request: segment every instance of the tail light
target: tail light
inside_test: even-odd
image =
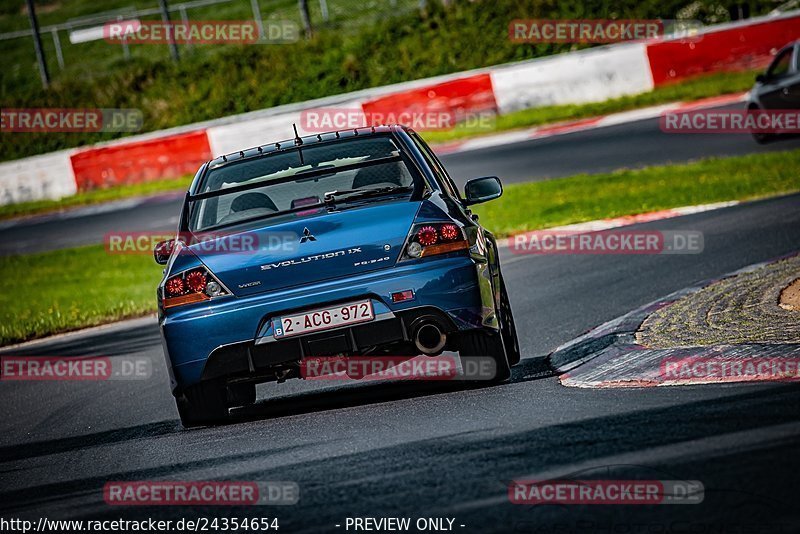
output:
[[[207,283],[207,275],[199,270],[195,270],[186,274],[185,279],[186,284],[191,292],[196,293],[202,293],[206,289]]]
[[[463,229],[453,223],[426,223],[413,227],[406,245],[403,256],[404,259],[413,259],[468,249],[469,245],[464,235]]]
[[[230,295],[229,291],[204,267],[199,267],[179,273],[170,277],[164,284],[162,298],[163,308],[167,308],[209,300],[215,297]]]

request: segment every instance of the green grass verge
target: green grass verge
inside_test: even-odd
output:
[[[720,159],[709,159],[700,162],[589,176],[582,175],[556,180],[508,186],[499,200],[476,207],[482,223],[500,236],[514,232],[708,202],[754,198],[800,190],[800,150]],[[149,255],[111,255],[99,245],[30,255],[0,258],[0,278],[13,281],[14,292],[3,292],[0,298],[0,344],[6,344],[153,312],[156,308],[155,288],[161,276],[161,267],[155,264]]]
[[[501,237],[516,232],[690,205],[731,200],[744,200],[800,190],[800,150],[724,158],[712,158],[692,163],[664,166],[594,175],[582,175],[547,181],[508,185],[500,199],[474,208],[482,224]]]
[[[0,220],[18,216],[58,211],[76,207],[135,197],[152,195],[163,192],[186,190],[191,182],[191,175],[178,179],[165,179],[138,184],[124,185],[105,189],[101,189],[84,192],[58,200],[45,200],[25,202],[0,206]]]
[[[156,308],[156,289],[163,268],[155,263],[150,255],[110,255],[101,244],[31,255],[0,258],[0,277],[13,282],[13,291],[5,291],[0,298],[0,344],[4,345],[28,339],[100,324],[153,312]]]
[[[450,130],[425,132],[424,137],[429,143],[439,143],[521,128],[598,116],[672,102],[689,101],[747,91],[753,86],[757,71],[719,73],[702,76],[681,82],[660,87],[648,92],[618,98],[596,103],[539,107],[513,112],[499,116],[489,125],[473,126],[459,125]]]

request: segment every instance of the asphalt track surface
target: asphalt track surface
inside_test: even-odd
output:
[[[593,390],[565,388],[543,366],[542,355],[590,328],[687,285],[800,249],[800,194],[641,225],[646,230],[691,230],[704,232],[705,252],[691,255],[519,256],[503,251],[503,266],[524,354],[509,383],[488,387],[468,387],[440,382],[402,384],[290,382],[260,386],[257,405],[234,413],[231,423],[223,427],[182,430],[171,397],[154,319],[53,339],[4,352],[13,354],[139,356],[152,358],[156,370],[152,379],[141,381],[75,382],[7,382],[0,384],[0,513],[1,517],[112,519],[117,518],[278,517],[281,532],[343,532],[347,517],[453,517],[456,532],[798,532],[800,385],[787,383]],[[300,488],[300,502],[294,506],[237,508],[111,507],[103,503],[102,488],[107,481],[156,479],[296,481]],[[690,505],[512,505],[506,495],[511,479],[599,479],[696,480],[705,486],[704,502]]]
[[[497,174],[506,184],[559,178],[580,173],[601,173],[623,168],[633,168],[689,161],[712,156],[730,156],[800,148],[800,137],[764,145],[757,145],[748,135],[694,134],[685,135],[667,134],[661,131],[657,119],[646,120],[471,151],[444,155],[442,160],[460,187],[470,178]],[[55,214],[37,216],[15,221],[0,221],[0,231],[3,235],[0,245],[0,255],[27,253],[98,243],[110,232],[154,232],[175,230],[183,194],[169,194],[149,199],[132,199]]]

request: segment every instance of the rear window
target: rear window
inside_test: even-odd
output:
[[[792,48],[788,48],[781,53],[773,62],[769,68],[768,73],[768,78],[779,78],[788,74],[790,70],[792,56],[794,49]]]
[[[195,196],[205,194],[210,196],[192,202],[190,227],[194,232],[234,224],[320,203],[326,192],[389,187],[413,187],[417,182],[416,174],[412,173],[391,137],[385,136],[372,136],[365,138],[304,147],[231,164],[209,171]],[[312,172],[316,174],[309,176],[304,175]]]

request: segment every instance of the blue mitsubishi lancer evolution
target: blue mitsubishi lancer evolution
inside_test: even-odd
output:
[[[446,351],[458,352],[462,363],[472,358],[492,358],[494,365],[493,381],[507,380],[520,355],[512,312],[500,268],[496,241],[468,207],[500,197],[503,188],[497,177],[477,178],[467,182],[463,199],[441,162],[416,132],[404,126],[394,125],[326,133],[257,147],[211,160],[200,167],[186,195],[176,239],[158,244],[154,252],[156,262],[167,265],[158,290],[160,328],[174,396],[184,427],[224,422],[230,408],[255,403],[257,383],[300,378],[303,359],[322,357],[434,356]]]

